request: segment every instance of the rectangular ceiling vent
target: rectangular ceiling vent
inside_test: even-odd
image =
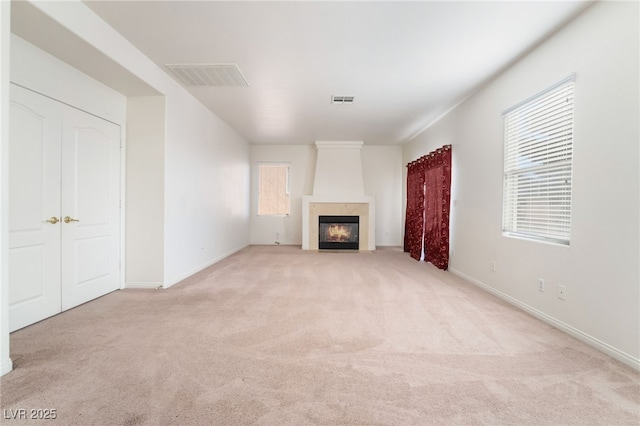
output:
[[[352,104],[354,101],[354,97],[352,96],[332,96],[331,103],[334,104]]]
[[[177,79],[185,86],[202,86],[225,87],[248,87],[249,85],[236,64],[166,64],[166,66]]]

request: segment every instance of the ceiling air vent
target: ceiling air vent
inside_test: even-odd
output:
[[[354,97],[352,96],[332,96],[331,103],[334,104],[352,104],[354,101]]]
[[[176,78],[185,86],[204,86],[227,87],[248,87],[249,85],[236,64],[166,64],[167,67]]]

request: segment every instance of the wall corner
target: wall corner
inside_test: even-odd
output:
[[[9,298],[8,249],[7,245],[8,237],[8,172],[9,120],[9,96],[1,96],[0,103],[0,197],[0,376],[10,372],[13,366],[10,357],[9,326],[8,322]],[[9,73],[10,67],[10,1],[0,1],[0,93],[9,94],[10,77]]]

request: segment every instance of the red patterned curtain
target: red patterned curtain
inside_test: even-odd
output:
[[[404,250],[417,260],[421,259],[424,252],[424,260],[445,271],[448,267],[449,253],[449,226],[450,204],[451,168],[451,146],[447,145],[407,165],[408,169],[407,180],[407,209],[406,213]]]
[[[424,183],[425,175],[424,160],[421,159],[408,164],[407,181],[407,200],[405,226],[404,251],[409,252],[410,256],[417,260],[421,260],[424,228]]]
[[[424,243],[424,260],[431,263],[437,267],[444,270],[448,269],[449,253],[449,228],[450,206],[451,166],[451,146],[449,145],[435,151],[426,156],[425,179],[426,188],[425,195],[425,220]]]

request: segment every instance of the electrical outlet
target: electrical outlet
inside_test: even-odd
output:
[[[538,289],[540,292],[544,292],[545,288],[545,280],[543,278],[539,278],[538,283]]]
[[[496,270],[496,262],[494,261],[492,261],[490,265],[490,267],[491,271],[495,272]]]
[[[565,300],[566,290],[566,286],[562,285],[558,285],[558,298],[562,300]]]

